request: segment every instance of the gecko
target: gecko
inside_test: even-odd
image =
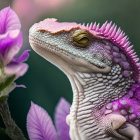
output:
[[[34,24],[29,31],[29,42],[34,51],[47,60],[56,66],[66,74],[71,84],[73,92],[73,98],[72,105],[70,109],[70,114],[67,116],[66,121],[70,128],[69,133],[71,140],[140,140],[140,66],[139,59],[133,49],[133,45],[128,40],[128,38],[123,31],[111,22],[105,22],[100,28],[100,24],[93,23],[85,25],[74,22],[58,22],[58,20],[53,18],[49,18]]]

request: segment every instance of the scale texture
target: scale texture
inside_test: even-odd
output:
[[[139,59],[133,49],[133,45],[128,40],[128,38],[123,31],[114,24],[106,22],[100,28],[100,25],[95,23],[87,24],[88,25],[82,24],[63,22],[59,22],[55,19],[45,19],[45,20],[35,24],[30,28],[29,37],[30,43],[33,49],[40,55],[61,69],[68,77],[71,83],[73,91],[73,101],[70,112],[67,118],[67,122],[70,127],[70,136],[72,140],[121,140],[140,140],[140,69]]]

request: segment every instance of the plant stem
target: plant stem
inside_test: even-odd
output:
[[[16,125],[15,121],[11,118],[11,114],[9,110],[8,101],[7,103],[7,98],[6,98],[0,101],[0,113],[1,115],[6,128],[6,134],[13,140],[26,140],[26,139],[23,134],[20,128]]]

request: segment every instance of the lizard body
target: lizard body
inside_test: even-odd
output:
[[[60,23],[55,19],[47,19],[35,24],[31,28],[29,34],[29,40],[32,47],[37,53],[61,69],[68,77],[71,83],[73,91],[73,101],[70,112],[67,118],[67,122],[70,127],[70,136],[72,140],[118,140],[129,140],[129,138],[136,140],[140,140],[140,135],[139,131],[140,127],[140,86],[139,82],[140,72],[140,65],[137,56],[133,52],[132,47],[125,34],[113,24],[105,22],[101,28],[96,23],[93,25],[91,24],[86,26],[81,24],[64,22]],[[124,124],[126,128],[119,129]],[[129,133],[133,127],[133,134]]]

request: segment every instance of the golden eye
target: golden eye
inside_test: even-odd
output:
[[[72,40],[75,45],[79,47],[84,47],[82,48],[87,47],[88,44],[90,40],[90,36],[88,32],[85,30],[77,30],[72,34],[71,38],[72,36]]]

